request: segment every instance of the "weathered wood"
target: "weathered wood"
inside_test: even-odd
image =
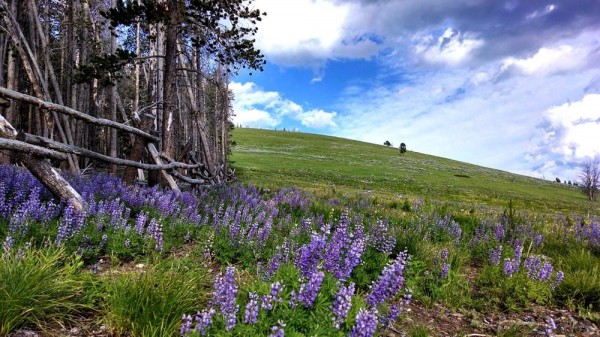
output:
[[[83,210],[83,199],[76,190],[72,188],[66,180],[51,166],[49,162],[36,156],[25,156],[18,154],[17,159],[45,186],[46,186],[55,197],[61,200],[66,200],[72,204],[75,209],[79,210]],[[6,140],[15,140],[18,133],[4,118],[1,114],[0,117],[0,137]]]
[[[157,165],[162,165],[162,161],[160,157],[159,153],[153,143],[148,143],[147,146],[151,156]],[[165,179],[173,191],[179,192],[181,191],[171,175],[165,170],[161,170],[162,175]]]
[[[146,145],[146,141],[139,137],[135,137],[131,152],[129,157],[131,161],[140,162],[143,156],[144,150]],[[149,131],[154,121],[154,117],[146,114],[141,117],[139,128],[144,131]],[[136,177],[136,169],[132,166],[130,166],[125,169],[124,180],[128,183],[133,183]]]
[[[4,149],[16,151],[22,154],[26,154],[33,155],[41,157],[54,159],[61,160],[67,160],[67,155],[63,153],[48,149],[40,146],[29,144],[23,141],[3,138],[0,138],[0,149]]]
[[[43,146],[42,149],[51,151],[60,155],[63,153],[75,154],[81,156],[90,158],[117,165],[133,167],[134,174],[136,169],[155,170],[168,170],[177,168],[192,169],[198,168],[202,166],[201,164],[192,165],[179,162],[171,162],[167,164],[163,164],[159,165],[155,164],[148,164],[130,160],[115,158],[76,146],[74,146],[62,143],[43,137],[25,133],[24,138],[26,144],[33,144],[39,147]]]
[[[111,127],[116,129],[125,131],[139,136],[154,142],[158,142],[159,138],[149,134],[136,128],[106,119],[94,117],[65,106],[49,102],[43,100],[38,98],[2,87],[0,87],[0,96],[7,97],[20,101],[36,105],[41,108],[62,113],[87,122],[91,124]]]

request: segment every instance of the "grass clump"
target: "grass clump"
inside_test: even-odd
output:
[[[4,335],[23,327],[32,326],[42,330],[50,323],[62,324],[71,321],[75,316],[84,312],[89,306],[81,295],[84,290],[83,282],[78,278],[78,272],[82,265],[80,258],[76,256],[67,256],[62,248],[47,247],[43,249],[7,250],[0,256],[0,311],[0,335]]]
[[[206,302],[208,287],[210,283],[207,270],[197,265],[192,269],[183,261],[169,260],[152,266],[147,270],[137,273],[129,273],[113,276],[107,283],[107,299],[105,305],[105,318],[112,331],[117,334],[128,334],[132,336],[158,337],[175,335],[183,313],[193,311]]]

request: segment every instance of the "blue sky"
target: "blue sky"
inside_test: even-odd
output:
[[[234,124],[250,127],[293,130],[337,136],[381,144],[387,139],[397,146],[402,142],[411,150],[532,176],[576,180],[582,161],[600,157],[600,0],[571,0],[551,1],[529,0],[255,0],[252,6],[268,13],[259,26],[256,42],[268,61],[264,72],[249,74],[242,72],[233,78],[229,88],[234,92]]]

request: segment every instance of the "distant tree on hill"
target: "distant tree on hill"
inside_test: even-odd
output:
[[[399,148],[400,152],[400,154],[402,154],[406,153],[407,149],[406,150],[406,145],[405,143],[401,143]]]
[[[598,162],[595,160],[584,162],[581,172],[579,176],[579,185],[583,193],[587,196],[590,201],[596,200],[598,191],[600,187],[600,168]]]
[[[561,180],[557,177],[556,176],[555,180],[557,183],[561,183]]]
[[[392,143],[390,141],[387,140],[382,144],[389,147],[393,146],[392,145]]]

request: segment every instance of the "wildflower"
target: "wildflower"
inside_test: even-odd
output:
[[[341,284],[339,286],[338,292],[336,293],[333,304],[331,309],[335,317],[333,318],[334,328],[339,329],[341,323],[345,320],[351,307],[351,300],[353,295],[355,291],[355,287],[354,283],[351,283],[346,287]]]
[[[207,328],[212,324],[212,318],[215,313],[216,312],[214,308],[211,308],[207,311],[205,310],[201,312],[197,312],[194,319],[196,323],[196,327],[195,328],[198,333],[203,336],[205,336]]]
[[[311,277],[308,282],[301,285],[298,294],[298,301],[303,303],[306,308],[310,308],[314,302],[317,296],[320,289],[321,284],[324,278],[324,272],[316,272],[311,275]]]
[[[399,254],[395,261],[387,265],[379,276],[377,282],[375,282],[370,286],[370,290],[367,296],[367,303],[370,307],[374,307],[381,303],[382,303],[397,293],[403,286],[405,280],[403,276],[403,272],[409,258],[406,251]]]
[[[192,317],[189,315],[185,315],[185,313],[182,317],[182,322],[180,328],[180,335],[182,336],[186,336],[191,332],[192,324]]]
[[[249,293],[249,296],[250,300],[246,306],[245,309],[244,323],[256,324],[258,320],[258,295],[254,293]]]
[[[551,277],[553,269],[553,267],[550,263],[546,262],[544,262],[543,266],[540,268],[537,274],[537,279],[541,281],[545,281],[549,279]]]
[[[515,273],[518,271],[518,262],[513,259],[507,258],[505,258],[504,267],[504,274],[509,277],[510,277]]]
[[[284,337],[284,329],[283,329],[286,325],[283,321],[279,320],[278,321],[278,325],[272,327],[272,330],[271,328],[272,333],[267,336],[269,337]]]
[[[563,271],[558,271],[556,274],[555,278],[555,282],[552,284],[551,289],[552,290],[553,290],[562,282],[564,278],[564,274]]]
[[[376,331],[377,327],[377,310],[375,309],[366,310],[361,308],[357,314],[355,326],[352,329],[349,336],[352,337],[369,337],[374,335]]]
[[[219,312],[224,316],[226,323],[226,331],[229,331],[235,327],[236,321],[236,314],[239,309],[239,305],[234,304],[238,289],[235,283],[235,268],[231,267],[228,267],[224,275],[219,275],[215,280],[215,290],[213,294],[215,302],[219,307]]]
[[[280,302],[282,301],[280,294],[285,286],[283,285],[279,282],[274,282],[271,286],[270,294],[262,296],[261,301],[261,307],[264,309],[268,310],[272,310],[273,308],[273,301]]]
[[[502,252],[503,248],[502,245],[500,245],[494,249],[491,250],[489,254],[489,260],[490,264],[495,265],[499,265],[501,261]]]

